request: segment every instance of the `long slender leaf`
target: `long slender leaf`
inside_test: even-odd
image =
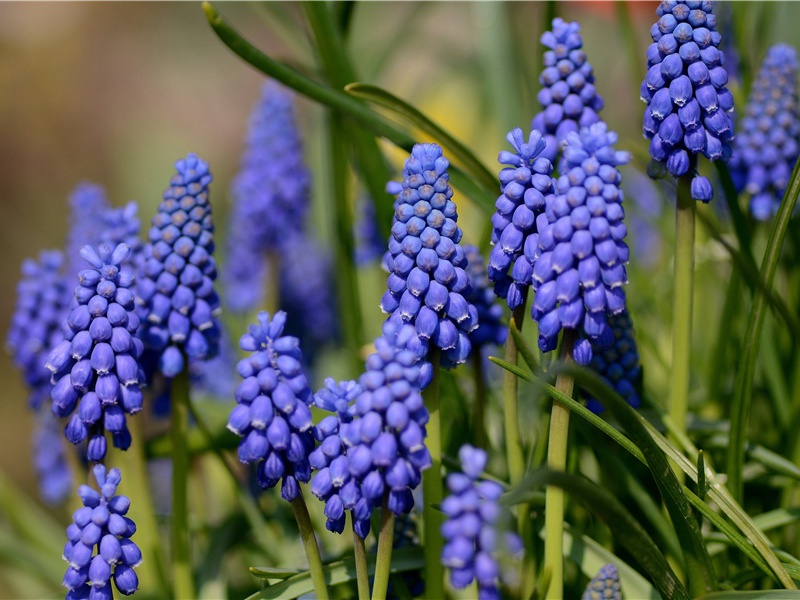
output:
[[[728,476],[728,487],[734,499],[741,499],[743,493],[742,470],[745,452],[746,428],[752,400],[752,390],[757,358],[766,311],[767,298],[766,294],[760,293],[755,296],[752,304],[740,360],[737,372],[736,389],[730,411],[730,438],[731,442],[727,456],[726,472]],[[761,267],[761,278],[769,291],[772,287],[785,236],[800,190],[800,161],[795,167],[772,227]]]
[[[696,600],[792,600],[796,600],[800,599],[800,592],[787,590],[744,591],[733,591],[728,590],[724,591],[705,594]]]
[[[615,538],[641,565],[664,598],[689,599],[688,592],[676,575],[663,555],[648,534],[620,502],[609,492],[583,476],[578,476],[562,472],[538,469],[527,476],[500,500],[505,504],[512,505],[527,502],[530,492],[537,488],[548,485],[556,485],[586,503],[589,510],[603,520],[611,530]]]

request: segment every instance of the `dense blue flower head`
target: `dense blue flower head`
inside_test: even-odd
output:
[[[356,221],[354,227],[355,249],[355,265],[363,265],[382,258],[386,250],[386,243],[380,231],[377,221],[374,200],[366,195],[360,195],[356,204]]]
[[[134,570],[142,561],[142,552],[130,538],[136,531],[136,524],[126,515],[131,504],[129,497],[115,494],[122,477],[119,469],[114,468],[107,472],[104,465],[98,464],[92,469],[100,492],[87,485],[80,485],[78,492],[84,506],[73,513],[73,521],[67,528],[67,542],[64,548],[63,557],[69,564],[62,583],[68,590],[66,600],[102,599],[109,600],[113,598],[111,583],[112,577],[116,588],[123,595],[133,594],[138,588],[138,578]]]
[[[30,391],[29,405],[36,410],[49,395],[52,387],[50,373],[44,365],[48,353],[62,338],[60,326],[67,314],[70,296],[67,282],[61,273],[63,255],[58,251],[42,251],[38,261],[27,259],[22,263],[22,278],[18,284],[16,304],[11,321],[6,344],[15,364],[20,370]]]
[[[73,474],[66,455],[65,442],[63,438],[59,421],[51,412],[42,410],[37,416],[36,428],[33,437],[33,463],[38,476],[40,497],[49,505],[56,505],[64,502],[72,491],[73,479]]]
[[[778,44],[769,48],[754,82],[734,146],[734,153],[730,163],[731,173],[739,191],[743,189],[751,196],[750,211],[754,218],[764,221],[776,213],[800,151],[800,121],[798,111],[797,78],[797,57],[795,49],[785,44]]]
[[[470,341],[473,346],[478,348],[491,344],[500,345],[504,344],[508,333],[507,327],[501,322],[503,311],[500,305],[495,303],[495,296],[493,292],[484,266],[483,257],[476,246],[466,245],[464,249],[468,260],[467,272],[471,281],[471,293],[465,296],[468,302],[475,306],[478,314],[479,327],[469,334]]]
[[[94,246],[105,240],[101,240],[102,233],[105,228],[105,215],[110,206],[105,190],[102,186],[88,182],[82,182],[76,186],[69,196],[70,214],[70,228],[67,239],[67,271],[70,278],[83,268],[84,262],[80,254],[81,248],[87,244]]]
[[[97,243],[106,243],[113,246],[123,242],[131,248],[130,256],[123,262],[123,268],[132,270],[134,274],[140,271],[144,261],[143,250],[144,246],[139,236],[141,225],[138,215],[138,205],[134,200],[121,207],[108,207],[101,214],[102,229],[99,233]]]
[[[583,594],[580,600],[622,600],[622,595],[618,569],[610,563],[605,565],[600,569],[595,577],[591,580]]]
[[[446,357],[453,364],[465,362],[470,350],[469,333],[478,326],[477,311],[464,297],[470,293],[470,281],[466,272],[467,258],[459,242],[463,234],[457,224],[457,208],[452,199],[453,192],[447,170],[450,164],[437,144],[416,144],[405,164],[402,184],[391,182],[386,191],[396,195],[395,215],[386,263],[389,269],[388,288],[381,301],[382,311],[415,325],[417,336],[426,347],[430,343],[443,350]]]
[[[501,151],[498,161],[505,166],[499,174],[502,191],[496,202],[496,211],[492,218],[492,239],[493,247],[489,258],[488,277],[494,284],[496,294],[507,301],[509,308],[513,310],[522,304],[525,291],[531,284],[531,262],[535,255],[538,238],[536,220],[545,210],[547,197],[553,193],[552,164],[543,154],[546,144],[540,131],[532,130],[526,143],[521,129],[515,128],[506,137],[516,152]]]
[[[643,129],[645,137],[651,140],[650,154],[653,159],[664,166],[671,175],[678,177],[688,174],[692,166],[690,155],[702,154],[712,161],[720,159],[726,162],[732,153],[731,143],[734,137],[733,112],[733,98],[726,86],[728,80],[723,54],[718,48],[722,37],[716,30],[716,17],[710,0],[679,3],[674,0],[663,0],[657,10],[659,18],[650,31],[653,42],[647,50],[648,71],[641,88],[641,99],[648,104],[644,112]],[[714,191],[707,178],[691,173],[694,177],[691,189],[693,199],[710,202]]]
[[[465,444],[458,452],[463,472],[450,474],[447,479],[449,494],[444,500],[441,507],[446,518],[441,528],[444,543],[441,559],[444,566],[450,569],[450,581],[455,588],[462,589],[473,581],[477,581],[479,600],[500,600],[499,582],[505,579],[499,560],[500,555],[504,550],[515,554],[522,548],[521,540],[514,534],[504,531],[504,522],[509,520],[510,514],[500,506],[499,501],[504,491],[499,483],[492,481],[479,481],[486,464],[487,456],[485,451]]]
[[[619,187],[622,176],[616,167],[630,161],[630,155],[612,148],[618,137],[601,122],[568,135],[563,153],[564,171],[557,183],[557,194],[548,201],[546,211],[537,218],[538,236],[538,252],[533,264],[533,285],[536,292],[531,314],[539,324],[539,347],[544,353],[555,349],[561,328],[578,330],[578,337],[572,354],[578,364],[588,365],[592,356],[592,344],[600,349],[611,343],[611,332],[605,317],[620,313],[626,307],[623,286],[627,281],[628,248],[625,242],[626,228],[623,222],[623,194]]]
[[[207,163],[191,153],[175,163],[176,172],[173,176],[149,230],[149,242],[145,249],[145,264],[136,289],[140,315],[142,319],[142,338],[149,349],[160,353],[159,369],[167,378],[175,377],[184,370],[184,354],[191,360],[203,360],[217,355],[220,326],[217,319],[220,303],[213,283],[217,275],[214,253],[213,226],[208,187],[212,179]]]
[[[138,361],[143,349],[141,340],[135,337],[140,322],[134,310],[133,275],[119,267],[128,257],[131,249],[123,243],[114,248],[102,243],[96,251],[88,245],[81,250],[81,255],[91,267],[80,271],[70,311],[62,326],[63,340],[53,347],[47,358],[46,367],[52,372],[54,385],[51,393],[53,413],[60,417],[72,416],[65,429],[66,438],[75,445],[88,438],[88,460],[100,462],[106,454],[105,431],[111,432],[115,448],[127,449],[131,442],[125,415],[137,413],[142,408],[142,396],[139,386],[144,377]]]
[[[223,329],[219,343],[219,353],[213,358],[206,360],[195,360],[189,362],[190,377],[194,388],[217,399],[223,399],[227,401],[234,393],[239,380],[236,371],[236,365],[239,357],[235,344],[228,334]],[[169,410],[169,398],[165,408]]]
[[[608,324],[613,334],[613,343],[608,347],[594,353],[589,367],[596,372],[633,407],[637,408],[641,403],[638,391],[642,374],[632,321],[627,310],[623,310],[621,313],[608,317]],[[596,399],[589,399],[588,408],[597,413],[603,410],[602,406]]]
[[[309,482],[310,476],[309,453],[315,448],[311,430],[313,423],[310,408],[313,398],[306,376],[302,371],[302,354],[296,337],[282,335],[287,315],[281,311],[272,318],[268,312],[259,312],[257,325],[251,325],[248,333],[239,340],[241,349],[252,354],[238,362],[237,371],[243,379],[237,387],[235,394],[237,405],[231,412],[227,427],[242,438],[238,453],[241,462],[257,464],[257,479],[262,488],[272,488],[281,480],[281,496],[288,501],[294,500],[300,492],[299,482]]]
[[[582,49],[583,43],[580,33],[580,25],[576,22],[567,23],[562,18],[555,18],[552,23],[552,31],[547,31],[541,35],[541,43],[551,49],[544,53],[543,59],[545,67],[540,76],[541,89],[537,97],[542,109],[534,118],[530,128],[543,132],[547,147],[542,152],[542,156],[554,163],[560,146],[568,133],[593,124],[599,120],[598,113],[604,106],[603,100],[597,93],[594,84],[593,70]]]

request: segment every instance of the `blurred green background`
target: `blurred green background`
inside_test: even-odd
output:
[[[0,161],[2,288],[0,296],[0,335],[6,338],[21,261],[45,248],[62,247],[67,229],[69,191],[82,180],[104,185],[114,205],[137,199],[144,232],[167,184],[174,160],[192,150],[209,161],[216,179],[212,191],[219,231],[224,231],[228,188],[238,162],[247,118],[264,78],[229,52],[212,33],[198,3],[35,3],[0,3]],[[505,132],[516,125],[526,129],[538,108],[535,98],[542,49],[538,41],[549,3],[369,2],[356,6],[349,42],[351,57],[363,81],[380,85],[422,109],[474,149],[494,172],[498,152],[506,147]],[[636,158],[623,174],[643,168],[647,145],[641,136],[641,114],[638,87],[643,77],[649,27],[655,20],[655,2],[632,2],[624,10],[634,21],[638,39],[626,42],[619,27],[620,5],[610,2],[554,3],[557,16],[581,22],[584,44],[606,106],[601,116],[621,135],[618,148],[632,151]],[[291,3],[224,3],[217,7],[244,35],[271,55],[311,70],[315,64],[299,7]],[[0,423],[0,468],[31,495],[37,493],[29,449],[32,424],[19,374],[5,353],[0,361],[4,413]],[[640,332],[650,319],[659,319],[659,333],[641,345],[651,382],[669,377],[658,356],[668,357],[670,309],[666,302],[652,308],[647,302],[672,288],[664,275],[653,276],[653,267],[631,266],[629,295]],[[298,105],[309,163],[314,171],[315,225],[322,237],[330,236],[323,156],[325,151],[320,109],[303,99]],[[723,10],[770,11],[769,28],[748,43],[750,62],[758,61],[768,44],[781,40],[797,46],[800,3],[768,3],[768,7],[738,1]],[[478,241],[486,218],[466,201],[459,207],[467,241]],[[700,243],[697,270],[727,268],[727,258]],[[657,220],[666,236],[654,263],[668,269],[672,223],[668,210]],[[376,299],[363,307],[374,331],[380,321]],[[715,302],[695,313],[700,329],[714,310]],[[388,154],[399,167],[404,156],[387,145]]]

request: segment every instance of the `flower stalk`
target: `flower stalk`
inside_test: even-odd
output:
[[[302,490],[300,490],[296,497],[291,501],[291,505],[299,530],[301,539],[307,558],[310,572],[316,596],[320,600],[328,600],[329,596],[320,554],[310,517],[303,495]]]
[[[436,507],[443,501],[443,488],[441,472],[442,462],[441,439],[441,425],[439,405],[440,399],[440,349],[432,345],[428,356],[433,368],[433,375],[430,383],[423,393],[424,400],[430,416],[426,427],[427,431],[426,444],[430,453],[432,463],[431,467],[423,472],[424,524],[424,543],[426,595],[431,598],[444,598],[444,574],[441,562],[441,555],[443,543],[439,531],[442,520],[441,514]]]
[[[393,546],[395,515],[388,507],[388,494],[384,498],[381,509],[381,518],[374,585],[372,599],[375,600],[385,600],[387,593],[390,571]]]
[[[368,567],[366,553],[365,540],[358,535],[355,528],[355,522],[351,512],[350,517],[353,530],[354,556],[356,569],[357,579],[358,600],[370,600],[370,589]]]
[[[191,563],[188,524],[188,515],[189,511],[187,490],[189,465],[189,457],[187,443],[189,424],[189,398],[190,388],[188,368],[184,368],[182,372],[172,380],[171,409],[171,421],[170,425],[173,469],[172,478],[172,519],[171,528],[173,584],[173,591],[176,598],[194,598],[194,584]]]

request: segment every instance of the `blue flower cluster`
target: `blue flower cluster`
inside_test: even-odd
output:
[[[374,200],[365,194],[360,195],[356,204],[356,221],[354,225],[355,253],[355,264],[361,266],[383,257],[386,250],[386,242],[380,232],[377,221]]]
[[[543,58],[545,67],[540,76],[541,89],[537,98],[543,110],[532,119],[531,128],[543,132],[546,146],[541,155],[552,162],[556,159],[560,145],[566,137],[568,133],[593,124],[599,120],[598,112],[603,108],[604,102],[595,89],[593,70],[582,49],[583,43],[580,33],[580,25],[576,22],[567,23],[562,18],[555,18],[552,23],[552,31],[547,31],[541,35],[541,43],[551,49],[544,53]]]
[[[479,325],[477,311],[464,297],[470,293],[470,281],[466,272],[467,258],[459,243],[463,234],[457,224],[457,211],[447,170],[450,164],[437,144],[416,144],[405,164],[402,184],[391,182],[387,187],[388,192],[396,195],[396,208],[386,265],[389,269],[388,288],[380,303],[383,311],[415,326],[417,340],[411,340],[415,351],[424,355],[430,343],[443,350],[446,357],[453,365],[465,362],[471,347],[468,334]]]
[[[44,365],[48,353],[62,338],[61,325],[68,311],[69,294],[66,280],[61,273],[63,254],[58,251],[42,251],[38,261],[28,259],[22,263],[22,277],[17,287],[17,299],[7,338],[7,346],[12,355],[14,363],[22,372],[26,383],[30,390],[29,405],[36,411],[49,396],[52,387],[50,373]]]
[[[208,187],[212,179],[207,163],[191,153],[175,163],[176,173],[172,178],[157,212],[153,219],[145,252],[145,264],[136,289],[142,324],[142,337],[147,347],[160,353],[159,370],[168,378],[175,377],[185,369],[184,354],[191,360],[203,360],[217,355],[220,326],[216,317],[221,306],[213,283],[217,275],[214,253],[213,227]]]
[[[242,438],[238,451],[240,462],[257,464],[257,481],[262,488],[272,488],[281,480],[281,496],[288,501],[294,500],[300,492],[299,482],[308,482],[310,478],[309,453],[315,448],[311,430],[313,423],[310,408],[313,398],[307,379],[301,369],[302,355],[297,338],[282,335],[287,313],[277,312],[272,319],[268,312],[259,312],[257,325],[251,325],[248,333],[241,337],[240,348],[252,354],[238,362],[237,371],[243,379],[237,387],[235,394],[237,405],[231,412],[227,427]]]
[[[777,44],[770,47],[753,84],[744,116],[739,125],[739,129],[730,163],[731,173],[739,191],[743,189],[751,195],[750,212],[757,220],[766,220],[776,213],[800,151],[800,121],[798,112],[797,77],[798,62],[795,49],[785,44]]]
[[[544,353],[555,349],[561,328],[577,330],[579,336],[572,351],[577,364],[588,365],[592,357],[592,345],[602,349],[612,342],[611,330],[607,323],[607,316],[617,314],[625,308],[625,294],[622,286],[627,282],[626,268],[629,252],[625,242],[626,228],[623,222],[623,194],[619,187],[621,175],[616,167],[630,161],[629,153],[614,150],[617,134],[608,131],[603,121],[568,135],[563,154],[564,172],[557,182],[557,195],[551,198],[544,213],[537,218],[538,236],[538,251],[532,266],[533,283],[536,293],[531,315],[539,324],[539,347]]]
[[[81,248],[85,245],[97,246],[101,241],[107,241],[100,239],[105,225],[104,217],[110,206],[104,188],[99,185],[87,182],[83,182],[76,186],[69,196],[70,212],[70,227],[66,246],[67,262],[67,272],[70,278],[75,275],[83,268],[83,260],[80,255]]]
[[[605,565],[600,569],[595,577],[591,580],[583,594],[580,600],[622,600],[622,595],[618,569],[610,563]]]
[[[72,491],[73,475],[66,453],[65,442],[61,432],[60,421],[49,411],[42,411],[37,416],[37,423],[33,438],[33,463],[38,476],[40,495],[47,504],[56,505],[64,501]]]
[[[613,334],[613,342],[609,347],[595,352],[589,367],[596,372],[633,407],[637,408],[641,402],[637,389],[639,387],[642,374],[632,321],[626,308],[619,314],[608,317],[608,324]],[[604,409],[596,399],[589,399],[588,408],[594,412],[599,413]]]
[[[132,201],[122,207],[109,207],[102,212],[102,229],[99,233],[97,243],[106,243],[113,246],[123,242],[130,247],[131,253],[121,266],[124,269],[129,269],[135,274],[140,271],[144,261],[143,250],[144,246],[139,236],[141,226],[138,216],[138,205]]]
[[[552,164],[543,154],[546,144],[540,131],[532,130],[526,143],[521,129],[515,128],[506,137],[516,152],[501,151],[498,161],[505,166],[499,174],[502,192],[496,202],[496,211],[492,218],[492,239],[493,247],[489,258],[488,277],[494,284],[496,294],[505,300],[512,311],[522,305],[528,288],[531,284],[532,264],[538,244],[537,217],[544,213],[547,197],[553,193]]]
[[[117,590],[124,595],[133,594],[138,588],[138,578],[134,570],[142,561],[141,551],[130,538],[136,532],[136,524],[126,516],[130,506],[129,497],[115,494],[122,477],[119,469],[114,468],[107,472],[104,465],[98,463],[92,471],[101,492],[82,484],[77,491],[84,506],[73,513],[73,522],[67,528],[67,540],[62,557],[70,563],[62,583],[69,591],[66,596],[66,600],[110,600],[114,597],[111,585],[112,576]]]
[[[500,305],[495,303],[495,296],[490,286],[490,282],[484,267],[483,257],[476,246],[468,245],[464,247],[468,263],[467,270],[471,283],[471,292],[465,296],[466,300],[477,308],[479,327],[468,335],[473,347],[480,348],[491,344],[500,345],[504,344],[509,330],[502,322],[503,311]]]
[[[75,445],[89,438],[87,456],[90,461],[99,462],[105,457],[107,445],[104,431],[111,432],[114,446],[124,450],[130,446],[131,436],[127,427],[125,415],[137,413],[142,408],[142,395],[138,385],[144,380],[138,359],[143,349],[141,340],[135,337],[140,322],[134,310],[133,278],[130,273],[120,270],[120,266],[130,253],[130,248],[123,243],[114,248],[102,243],[96,252],[91,246],[84,246],[80,254],[92,268],[80,271],[71,310],[62,327],[64,339],[52,349],[47,358],[46,366],[53,374],[54,387],[51,392],[53,413],[60,417],[72,416],[65,430],[66,438]]]
[[[723,64],[724,56],[718,48],[721,40],[710,0],[693,0],[682,3],[672,0],[663,0],[657,10],[659,18],[650,31],[653,42],[647,50],[648,71],[641,88],[641,99],[648,104],[644,112],[643,127],[644,135],[651,140],[650,155],[657,162],[663,164],[668,172],[675,177],[692,174],[691,193],[694,199],[708,203],[713,196],[713,189],[708,179],[693,173],[693,162],[689,155],[702,154],[712,161],[720,159],[727,161],[731,154],[731,143],[734,137],[733,112],[733,97],[726,87],[728,76]]]
[[[504,550],[515,554],[522,549],[521,540],[513,533],[503,532],[503,521],[511,516],[498,504],[503,491],[499,483],[491,481],[478,481],[487,461],[486,451],[465,444],[458,452],[463,472],[450,474],[447,479],[447,486],[450,493],[444,500],[441,507],[446,519],[440,530],[445,542],[442,552],[442,564],[450,569],[450,581],[458,590],[477,580],[479,600],[500,600],[499,582],[504,578],[498,559],[499,554]]]

